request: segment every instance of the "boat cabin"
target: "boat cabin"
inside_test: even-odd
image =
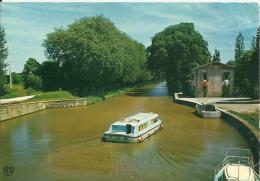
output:
[[[154,113],[140,113],[133,115],[115,122],[110,126],[109,130],[104,133],[102,139],[103,140],[105,141],[118,142],[130,143],[143,142],[145,138],[146,138],[153,134],[162,127],[161,121],[158,117],[158,114]]]
[[[157,122],[159,120],[158,118],[158,114],[150,113],[139,113],[137,114],[123,119],[116,122],[111,125],[110,130],[110,131],[114,133],[118,133],[123,134],[121,133],[129,134],[133,134],[141,131]]]

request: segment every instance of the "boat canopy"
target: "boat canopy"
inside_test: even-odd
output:
[[[132,116],[122,119],[112,124],[112,127],[116,125],[117,126],[124,126],[128,125],[135,126],[141,125],[147,122],[148,121],[158,118],[158,114],[154,113],[139,113],[137,114],[136,114]]]
[[[239,164],[228,164],[226,167],[225,171],[225,175],[227,180],[231,180],[238,179],[239,177],[239,181],[255,181],[254,174],[254,173],[251,167],[246,166]]]

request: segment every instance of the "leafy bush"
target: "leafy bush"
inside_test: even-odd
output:
[[[12,90],[9,86],[9,84],[4,84],[3,87],[3,93],[5,94],[0,97],[3,98],[12,98],[17,97],[26,96],[28,95],[26,91],[23,86],[24,85],[19,84],[15,85],[14,84]]]
[[[42,87],[42,79],[38,76],[33,74],[29,74],[31,75],[28,75],[24,82],[24,86],[27,88],[31,88],[36,90],[40,90]]]

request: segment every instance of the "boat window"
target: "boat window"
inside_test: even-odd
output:
[[[157,118],[152,120],[149,122],[152,124],[156,123],[158,119]]]
[[[215,106],[213,105],[206,105],[205,107],[205,111],[216,111],[215,108]]]
[[[122,125],[112,125],[112,132],[126,132],[126,126]]]
[[[143,124],[139,126],[139,131],[143,130],[143,129],[147,128],[147,123]]]
[[[224,172],[218,179],[217,181],[227,181],[226,176],[225,178]]]

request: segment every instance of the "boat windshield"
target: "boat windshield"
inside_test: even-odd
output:
[[[112,125],[112,132],[126,132],[126,126],[124,125]]]
[[[213,105],[205,105],[205,111],[216,111],[215,106]]]

